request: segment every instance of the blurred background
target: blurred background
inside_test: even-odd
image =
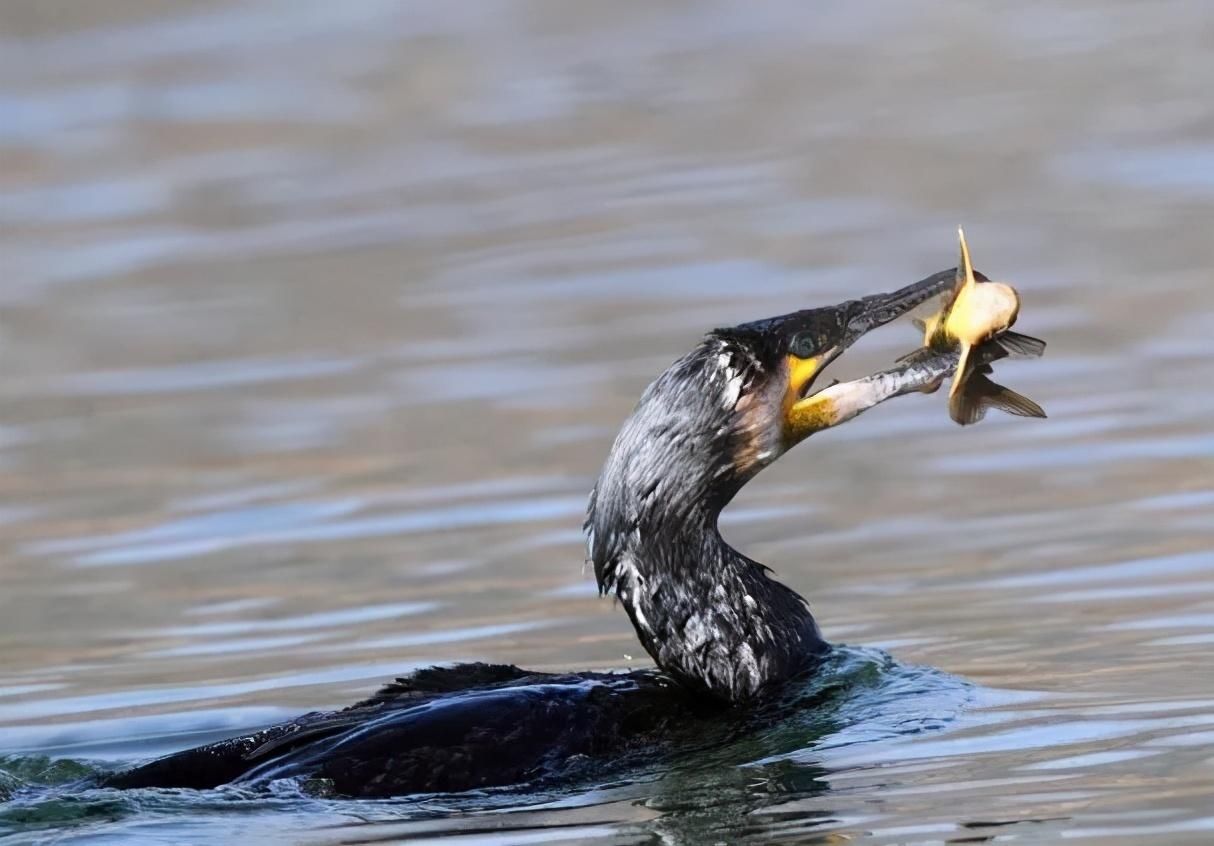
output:
[[[961,675],[986,692],[953,732],[824,764],[824,795],[767,803],[733,839],[866,834],[874,842],[1073,837],[1107,843],[1209,843],[1214,811],[1214,357],[1214,237],[1214,6],[1198,2],[795,3],[657,2],[191,2],[16,0],[0,5],[0,754],[132,760],[316,707],[346,704],[395,674],[432,662],[484,658],[546,669],[644,666],[629,623],[583,572],[580,523],[586,495],[615,431],[647,383],[710,328],[896,287],[955,264],[955,226],[964,223],[978,268],[1021,289],[1021,329],[1050,341],[1046,359],[1001,368],[1000,377],[1048,409],[1047,422],[997,417],[964,431],[948,421],[943,397],[910,396],[806,443],[749,487],[725,516],[726,536],[810,599],[827,636]],[[526,818],[545,837],[645,843],[671,823],[640,800],[596,812],[551,810]],[[917,343],[909,324],[873,335],[831,373],[856,377]],[[125,808],[122,839],[181,835]]]

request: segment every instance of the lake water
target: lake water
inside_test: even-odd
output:
[[[615,432],[646,383],[709,328],[893,288],[954,264],[954,226],[964,222],[978,268],[1015,281],[1025,298],[1020,327],[1050,340],[1046,359],[1003,367],[999,376],[1046,406],[1048,422],[997,417],[963,431],[949,422],[942,397],[907,397],[802,445],[743,492],[722,523],[730,540],[809,598],[829,639],[889,652],[899,662],[840,708],[836,729],[767,757],[756,746],[559,793],[340,802],[291,793],[26,790],[0,808],[0,843],[394,842],[490,843],[977,842],[1207,843],[1214,839],[1214,232],[1214,6],[1193,2],[800,3],[320,2],[14,1],[0,10],[0,756],[29,782],[59,782],[362,696],[390,677],[431,662],[484,659],[543,669],[633,668],[647,661],[620,609],[594,595],[578,530],[587,492]],[[846,378],[880,367],[916,342],[909,325],[878,332],[831,371]]]

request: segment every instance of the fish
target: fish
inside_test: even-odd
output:
[[[1046,345],[1044,340],[1010,330],[1019,315],[1020,301],[1018,292],[1006,283],[992,281],[982,274],[974,272],[963,228],[958,228],[960,255],[956,275],[956,284],[937,313],[914,324],[923,332],[924,346],[899,360],[922,360],[924,352],[960,349],[959,357],[949,392],[949,416],[960,425],[968,425],[982,420],[989,408],[996,408],[1017,416],[1046,418],[1045,412],[1036,402],[992,380],[992,362],[1005,358],[1035,358],[1043,355]],[[937,390],[943,382],[942,378],[920,389],[928,394]]]
[[[960,389],[949,395],[949,410],[951,419],[960,425],[970,425],[983,419],[990,408],[995,408],[1016,416],[1045,419],[1047,415],[1043,408],[1033,400],[992,380],[993,368],[990,362],[1008,356],[1007,350],[996,341],[989,341],[970,351],[969,370]]]
[[[1027,397],[992,380],[993,371],[992,362],[1013,355],[995,338],[972,348],[970,359],[970,372],[961,389],[951,396],[949,402],[950,418],[961,425],[970,425],[983,419],[990,408],[996,408],[1010,414],[1023,417],[1046,418],[1046,413],[1040,405]],[[899,362],[918,369],[916,373],[928,372],[930,376],[918,379],[918,385],[909,389],[929,394],[937,392],[950,373],[955,373],[957,359],[942,359],[945,353],[925,346],[899,358]],[[947,370],[940,372],[939,367],[943,361],[949,362]]]

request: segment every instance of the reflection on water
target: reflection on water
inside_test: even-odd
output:
[[[805,444],[749,488],[722,521],[729,539],[809,596],[829,638],[875,646],[974,686],[919,685],[898,671],[840,710],[842,722],[813,743],[793,734],[757,739],[753,748],[562,795],[418,799],[348,807],[286,790],[272,796],[72,793],[11,802],[0,815],[0,838],[24,843],[50,828],[84,840],[157,843],[218,840],[520,842],[817,842],[837,833],[877,842],[1086,839],[1097,842],[1206,843],[1212,835],[1214,598],[1214,362],[1210,356],[1214,122],[1208,95],[1214,13],[1192,3],[878,4],[640,4],[624,7],[513,0],[476,5],[411,2],[5,4],[0,14],[0,753],[20,778],[63,782],[84,770],[38,764],[40,753],[117,765],[319,707],[345,704],[412,666],[473,658],[544,668],[622,668],[645,663],[622,612],[597,596],[581,568],[580,511],[614,431],[645,384],[707,328],[901,285],[952,262],[952,229],[963,221],[984,263],[1022,287],[1024,330],[1050,339],[1046,359],[1008,368],[1007,381],[1043,403],[1049,422],[997,419],[958,431],[936,398],[907,398]],[[910,327],[889,327],[835,367],[842,378],[885,363],[915,339]]]

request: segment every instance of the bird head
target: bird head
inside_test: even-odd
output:
[[[869,296],[826,307],[807,309],[711,331],[695,348],[675,362],[644,391],[639,403],[618,434],[593,493],[587,527],[601,541],[636,531],[648,537],[677,526],[714,524],[720,511],[753,476],[811,434],[836,425],[864,409],[865,396],[848,396],[846,386],[864,382],[840,383],[823,392],[823,372],[860,338],[953,286],[955,271],[950,268],[889,294]],[[611,551],[604,548],[591,556],[597,560]]]

